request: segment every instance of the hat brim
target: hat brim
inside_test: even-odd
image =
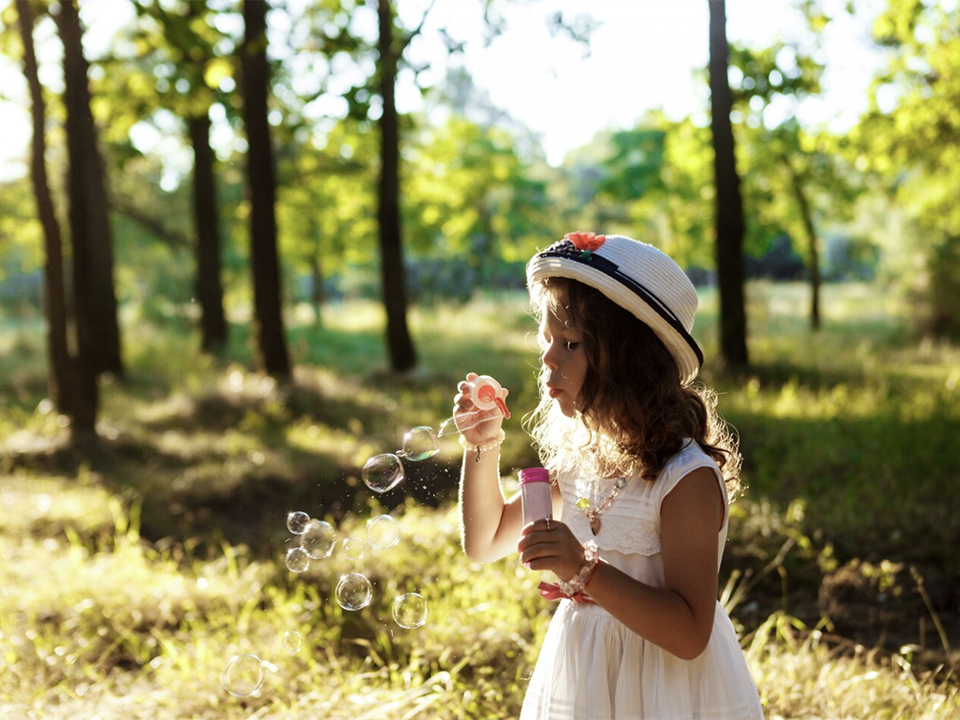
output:
[[[552,277],[562,277],[578,281],[597,289],[609,299],[630,312],[651,328],[664,344],[677,362],[681,384],[687,385],[695,379],[699,372],[702,362],[702,356],[695,342],[688,333],[679,331],[637,293],[627,287],[619,280],[587,263],[574,260],[567,257],[547,256],[541,254],[534,257],[527,265],[527,284]]]

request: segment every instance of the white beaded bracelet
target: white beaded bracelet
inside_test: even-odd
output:
[[[584,544],[584,557],[585,563],[577,575],[576,575],[568,581],[558,581],[557,586],[563,594],[572,597],[578,593],[582,593],[600,559],[598,547],[594,540],[590,540]]]
[[[494,449],[502,444],[505,438],[505,431],[501,429],[497,438],[494,440],[479,444],[473,444],[466,440],[462,434],[458,439],[463,448],[468,451],[476,451],[475,462],[480,462],[482,452]]]

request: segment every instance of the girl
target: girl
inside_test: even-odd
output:
[[[498,449],[503,437],[501,413],[477,410],[461,382],[454,404],[465,448],[460,493],[463,546],[470,559],[490,562],[515,551],[532,570],[553,572],[561,579],[557,586],[541,584],[544,597],[561,599],[548,630],[523,705],[521,720],[762,719],[761,705],[732,626],[717,598],[719,565],[727,533],[729,500],[738,488],[740,457],[736,442],[716,413],[713,393],[691,385],[702,364],[702,353],[690,333],[698,300],[693,285],[675,262],[654,247],[622,236],[571,233],[527,263],[527,284],[539,326],[541,351],[541,402],[531,417],[533,438],[553,482],[553,515],[523,527],[519,495],[506,502],[500,490]]]

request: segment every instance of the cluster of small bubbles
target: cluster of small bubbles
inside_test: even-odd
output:
[[[341,543],[341,548],[343,555],[352,561],[357,561],[363,558],[364,552],[364,540],[357,537],[347,537]]]
[[[287,528],[292,534],[299,535],[304,532],[310,520],[309,514],[299,511],[288,513],[287,520]]]
[[[234,656],[226,664],[221,674],[221,684],[227,692],[237,697],[249,697],[257,693],[262,686],[265,675],[263,663],[259,657],[253,654],[248,653]]]
[[[392,515],[382,514],[368,521],[367,528],[367,541],[374,548],[378,550],[385,550],[390,548],[398,543],[400,534],[399,524]]]
[[[303,641],[301,634],[296,631],[287,631],[283,637],[283,649],[290,655],[294,655],[300,651]]]
[[[311,559],[323,559],[331,555],[337,542],[336,532],[332,525],[322,520],[311,519],[306,525],[300,536],[300,544],[302,548]]]
[[[372,584],[366,576],[360,573],[352,572],[341,577],[336,588],[336,598],[339,605],[344,609],[350,611],[357,611],[367,606],[372,599]]]
[[[413,428],[406,433],[402,442],[402,448],[398,455],[415,462],[423,461],[439,453],[439,444],[437,436],[433,429],[428,426],[419,426]]]
[[[395,599],[392,610],[393,617],[396,623],[401,627],[408,629],[418,628],[424,625],[427,619],[428,610],[426,599],[418,593],[407,593],[399,596]]]
[[[397,486],[405,477],[404,469],[399,457],[391,453],[383,453],[372,457],[366,462],[361,471],[363,482],[370,490],[381,494],[387,492]]]
[[[288,569],[295,573],[301,573],[305,571],[309,568],[310,561],[310,557],[304,548],[300,547],[294,547],[287,551],[285,559],[285,563]]]

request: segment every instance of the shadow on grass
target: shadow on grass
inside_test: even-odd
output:
[[[460,464],[433,458],[419,463],[405,462],[406,479],[397,489],[377,496],[361,482],[359,466],[343,459],[373,442],[388,451],[398,450],[398,440],[382,421],[384,410],[376,392],[353,392],[348,388],[332,395],[313,384],[282,386],[264,396],[254,393],[211,390],[196,398],[185,398],[136,423],[130,420],[111,428],[109,435],[81,444],[71,444],[66,434],[53,438],[38,438],[35,445],[7,453],[0,461],[0,468],[73,477],[88,471],[98,474],[103,485],[121,497],[141,505],[141,534],[146,540],[183,543],[217,555],[222,543],[247,546],[256,556],[273,555],[289,536],[285,526],[286,514],[301,509],[312,516],[338,519],[348,512],[363,512],[372,496],[388,510],[401,505],[408,496],[430,507],[455,497]],[[287,430],[291,424],[323,429],[329,445],[331,433],[339,432],[346,447],[317,451],[289,441]],[[354,427],[370,428],[357,434]]]

